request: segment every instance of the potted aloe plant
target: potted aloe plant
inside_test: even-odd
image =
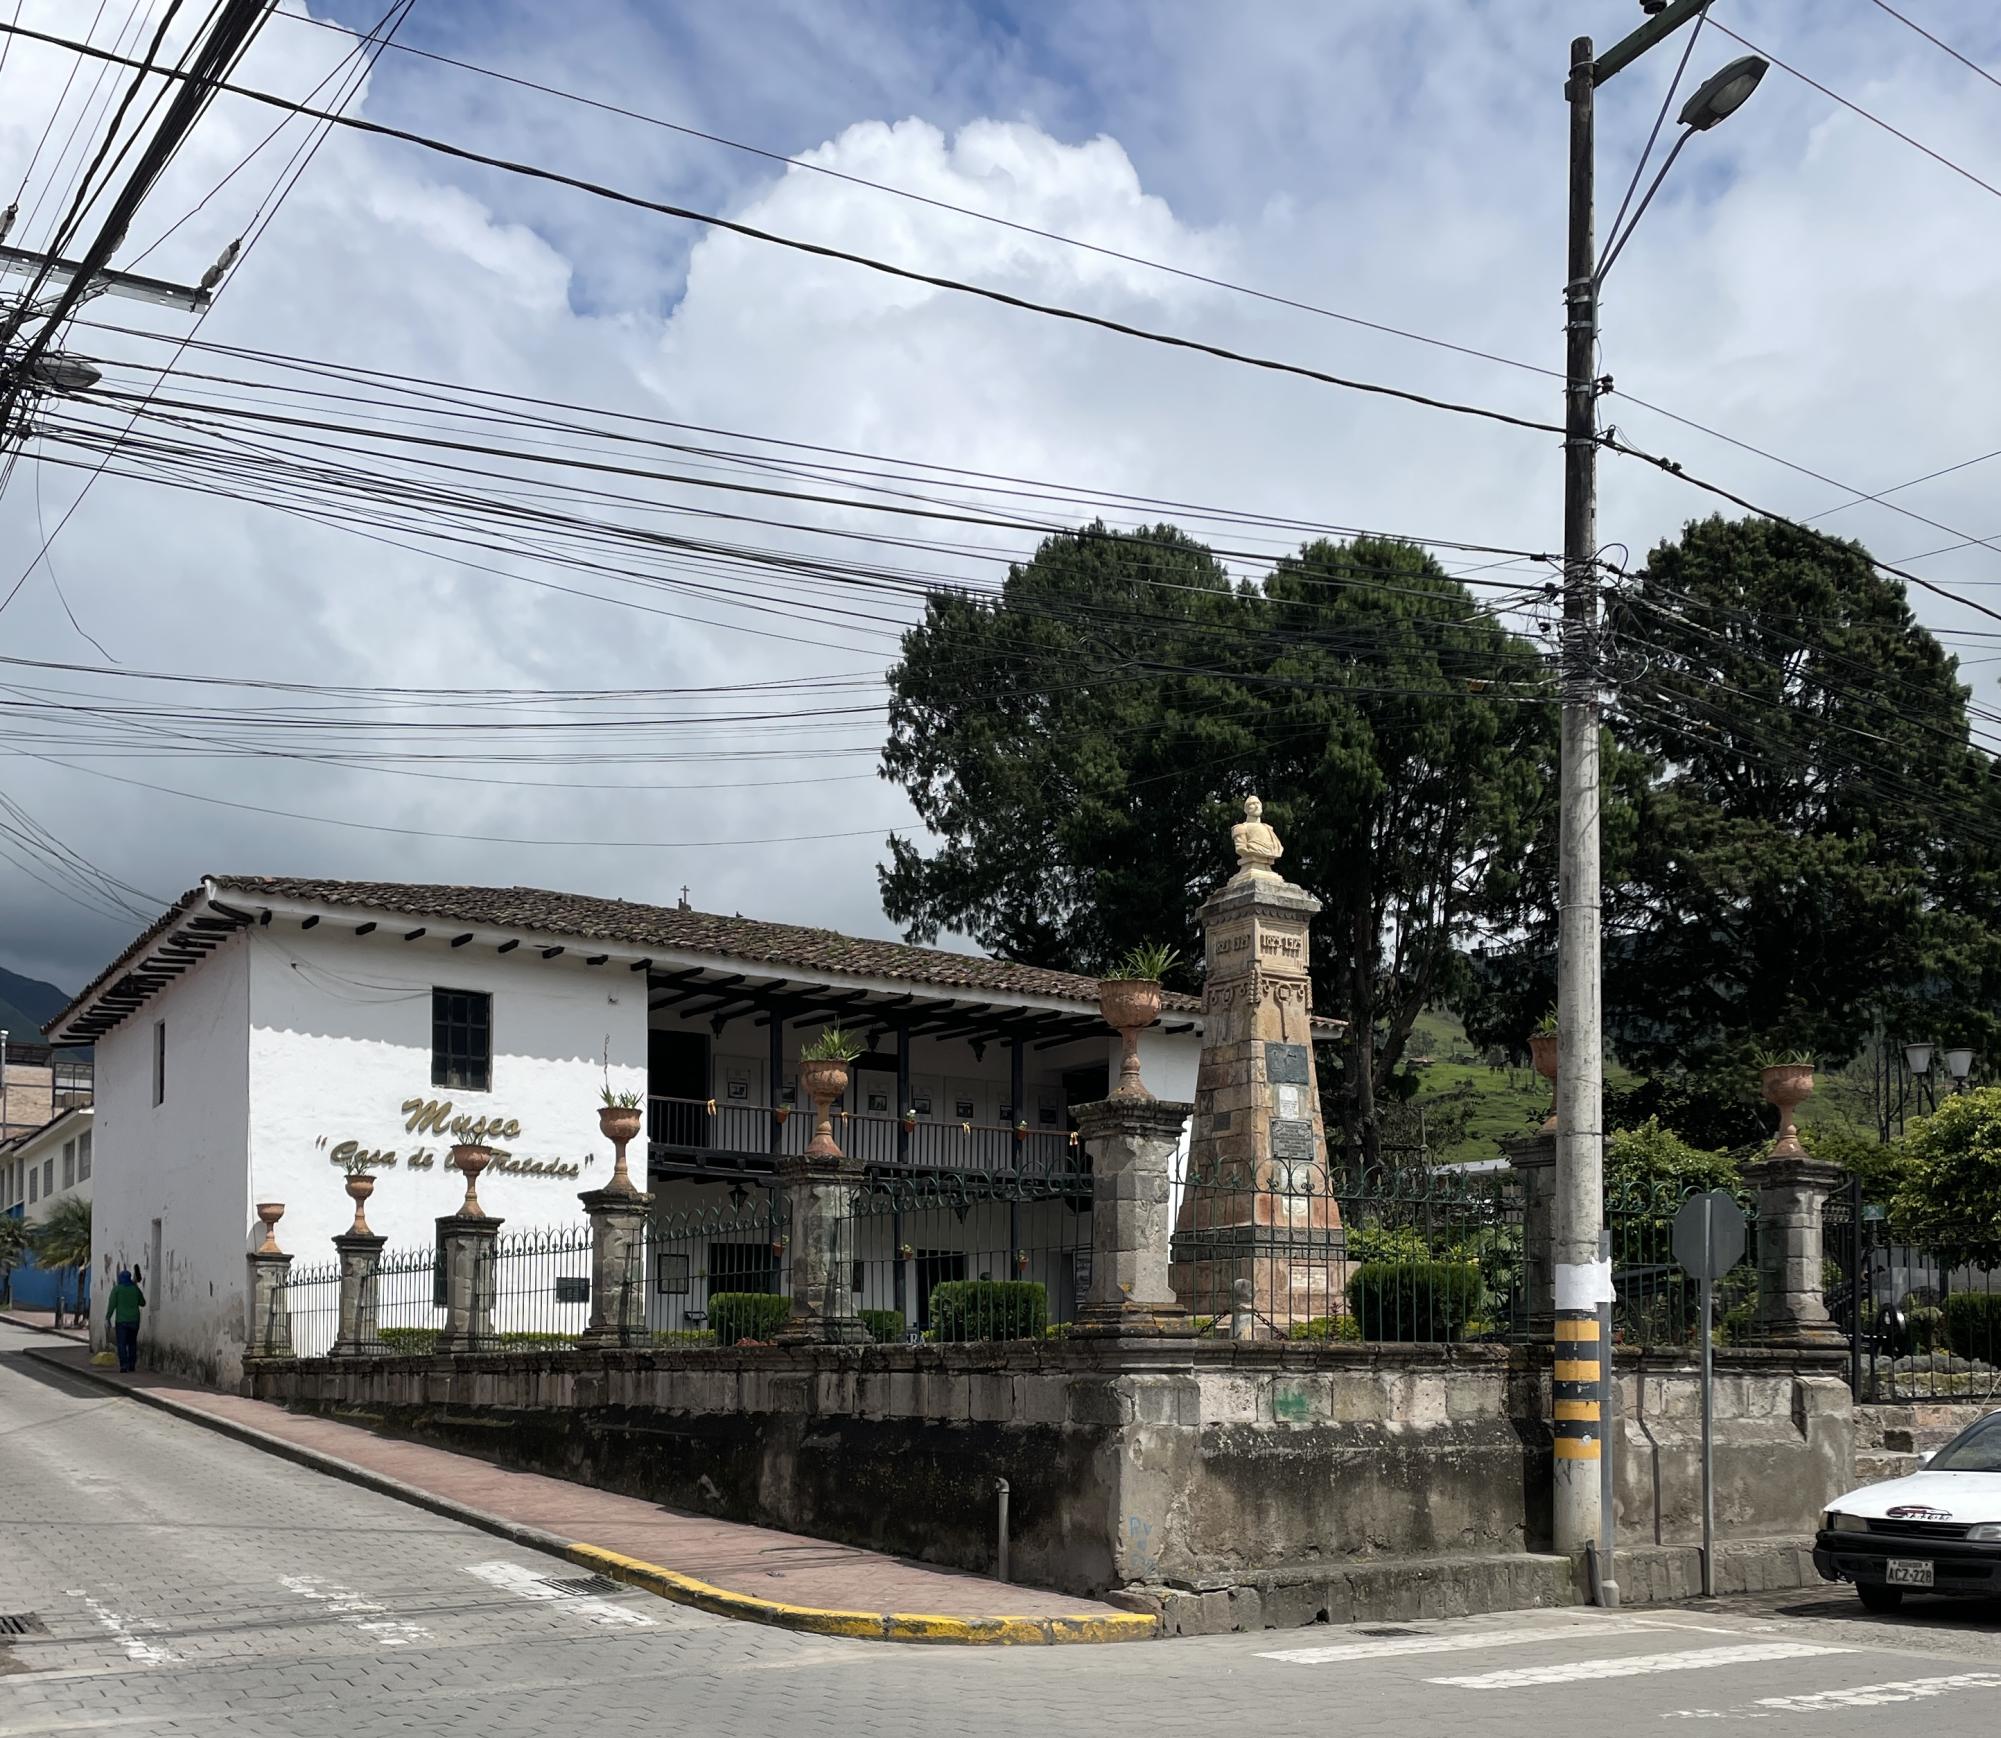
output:
[[[345,1235],[374,1235],[365,1218],[365,1207],[376,1186],[377,1178],[370,1169],[371,1155],[358,1149],[337,1161],[345,1175],[345,1191],[354,1203],[354,1220]]]
[[[1806,1150],[1799,1138],[1796,1122],[1797,1107],[1814,1092],[1816,1062],[1812,1053],[1801,1050],[1761,1051],[1755,1056],[1761,1079],[1762,1097],[1780,1111],[1780,1123],[1771,1152],[1772,1157],[1802,1157]]]
[[[848,1089],[851,1063],[863,1052],[861,1040],[837,1024],[824,1029],[801,1050],[800,1084],[814,1104],[815,1127],[806,1152],[809,1157],[839,1158],[841,1153],[832,1131],[831,1107]]]
[[[1160,944],[1142,944],[1129,949],[1116,963],[1111,973],[1099,982],[1099,1003],[1104,1019],[1121,1035],[1122,1049],[1119,1080],[1110,1096],[1117,1098],[1142,1098],[1150,1096],[1141,1081],[1138,1051],[1138,1033],[1158,1020],[1163,1002],[1162,978],[1181,958],[1179,950]]]

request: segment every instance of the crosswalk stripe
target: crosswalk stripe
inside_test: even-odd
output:
[[[1637,1618],[1609,1618],[1586,1624],[1545,1625],[1540,1627],[1415,1636],[1338,1645],[1266,1651],[1257,1657],[1295,1664],[1321,1664],[1466,1651],[1643,1632],[1656,1633],[1682,1627],[1671,1623]]]
[[[1788,1696],[1759,1698],[1756,1707],[1786,1712],[1820,1712],[1928,1698],[1963,1689],[2001,1689],[2001,1673],[1977,1671],[1927,1679],[1904,1680]]]
[[[1427,1679],[1430,1684],[1477,1689],[1503,1689],[1701,1669],[1846,1653],[1854,1650],[1838,1646],[1777,1642],[1724,1647],[1699,1648],[1672,1653],[1619,1656]]]

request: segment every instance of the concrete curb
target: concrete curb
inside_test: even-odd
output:
[[[88,1345],[87,1334],[80,1335],[78,1331],[68,1328],[58,1328],[15,1315],[8,1311],[0,1310],[0,1324],[9,1325],[20,1329],[63,1338],[73,1344]]]
[[[728,1590],[655,1564],[517,1523],[175,1400],[155,1390],[127,1385],[103,1370],[72,1365],[44,1351],[29,1347],[24,1354],[55,1370],[227,1436],[278,1457],[584,1567],[673,1602],[732,1619],[757,1622],[810,1634],[895,1642],[970,1645],[1105,1643],[1151,1639],[1162,1631],[1158,1617],[1136,1613],[1042,1617],[967,1617],[832,1610],[790,1605]]]

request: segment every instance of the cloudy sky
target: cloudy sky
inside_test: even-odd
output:
[[[1641,21],[1634,0],[1257,0],[1257,4],[594,0],[568,7],[420,0],[347,112],[784,234],[1271,357],[1546,419],[1556,415],[1565,176],[1564,65],[1578,29],[1607,43]],[[208,871],[525,883],[650,899],[885,934],[873,870],[906,805],[872,774],[880,674],[910,603],[874,595],[851,615],[747,569],[685,587],[553,566],[514,546],[469,555],[112,474],[100,479],[0,617],[0,656],[85,669],[3,666],[0,792],[75,855],[148,898],[172,898]],[[1548,437],[1366,397],[980,302],[350,131],[320,146],[201,322],[199,340],[777,439],[1253,512],[1526,549],[1560,546],[1559,452]],[[1619,264],[1606,295],[1604,365],[1625,392],[1867,493],[2000,449],[1992,383],[2001,373],[1998,196],[1779,70],[1735,119],[1690,145]],[[437,765],[213,751],[214,723],[180,729],[174,708],[306,707],[413,722],[604,718],[588,699],[480,709],[230,687],[244,678],[451,692],[759,688],[621,705],[675,723],[593,737],[589,767],[511,757]],[[1981,179],[2001,185],[2001,90],[1867,0],[1717,0],[1726,25]],[[173,164],[117,258],[166,279],[197,278],[270,197],[306,123],[244,160],[280,117],[224,98]],[[120,78],[61,50],[17,39],[0,69],[0,194],[28,181],[12,243],[38,247]],[[889,526],[954,550],[840,543],[802,525],[885,534],[881,516],[763,502],[754,535],[684,512],[716,495],[627,477],[613,518],[988,580],[1033,537],[997,527]],[[137,925],[0,831],[0,963],[75,988]],[[1894,560],[1996,533],[1993,466],[1975,466],[1822,520]],[[1853,494],[1617,397],[1604,413],[1629,438],[1789,513],[1823,514]],[[3,596],[76,498],[89,456],[48,435],[30,442],[0,497]],[[337,89],[354,37],[289,15],[268,23],[237,79],[294,98]],[[1679,56],[1679,38],[1601,92],[1601,192],[1615,204]],[[1638,465],[1606,463],[1600,533],[1639,552],[1709,503]],[[148,36],[161,0],[27,0],[22,23],[107,46]],[[193,316],[104,297],[70,344],[113,363],[163,359],[164,346],[104,327],[185,336]],[[2001,69],[2001,15],[1981,0],[1906,0],[1897,8],[1975,61]],[[1037,237],[1033,228],[1512,360],[1493,362]],[[1976,546],[1918,564],[1940,583],[2001,604],[1997,552]],[[741,722],[799,677],[850,677],[810,720]],[[765,157],[412,54],[414,48],[773,152]],[[366,30],[387,0],[316,0],[315,18]],[[1690,82],[1743,50],[1713,25],[1694,48]],[[1953,635],[1998,624],[1928,597],[1919,615]],[[829,169],[1009,220],[1010,229],[818,172]],[[1955,642],[1989,698],[1987,654],[1972,636]],[[224,376],[229,358],[191,349],[181,368]],[[142,726],[60,708],[149,708]]]

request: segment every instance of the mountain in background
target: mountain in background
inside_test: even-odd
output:
[[[16,1041],[40,1042],[43,1025],[66,1007],[71,999],[70,994],[49,983],[20,975],[0,967],[0,1029],[6,1029]]]

